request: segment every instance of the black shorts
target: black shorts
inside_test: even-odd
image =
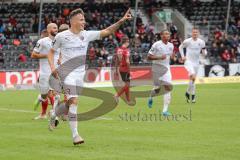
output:
[[[126,82],[130,82],[130,72],[120,72],[120,73],[122,80],[122,81]]]

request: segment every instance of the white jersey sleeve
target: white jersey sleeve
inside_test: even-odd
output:
[[[186,41],[185,39],[179,47],[179,50],[181,57],[185,57],[184,52],[184,50],[183,49],[188,47],[190,43],[190,39],[186,39]]]
[[[100,31],[85,31],[85,36],[83,37],[86,37],[86,41],[90,41],[89,42],[91,41],[98,40],[100,39]]]
[[[33,51],[37,53],[41,53],[41,52],[43,49],[43,43],[42,39],[39,39],[36,44],[33,50]]]
[[[184,40],[182,44],[183,46],[183,48],[187,48],[189,46],[191,39],[188,39]]]
[[[157,43],[156,41],[152,46],[148,53],[149,54],[153,55],[157,55],[158,52]]]

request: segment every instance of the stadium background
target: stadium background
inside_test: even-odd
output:
[[[156,41],[160,39],[159,33],[163,28],[168,28],[171,33],[171,42],[173,42],[175,47],[175,58],[171,61],[174,80],[187,80],[187,75],[186,70],[182,66],[182,62],[178,51],[178,47],[183,39],[188,38],[191,34],[191,29],[194,25],[200,28],[201,36],[207,43],[208,57],[201,57],[201,67],[199,73],[199,77],[205,77],[212,76],[217,77],[239,75],[240,71],[240,47],[239,43],[240,25],[240,1],[212,0],[147,0],[139,1],[117,0],[109,0],[73,1],[61,0],[41,1],[21,0],[12,1],[2,0],[0,10],[0,79],[1,89],[18,87],[27,84],[36,84],[38,75],[38,60],[31,59],[30,54],[38,38],[41,31],[44,30],[49,22],[53,22],[58,24],[69,23],[68,15],[71,10],[80,7],[84,10],[87,23],[86,28],[88,30],[102,29],[117,21],[124,13],[128,8],[132,8],[132,14],[136,15],[134,20],[125,24],[113,35],[90,44],[88,52],[88,68],[97,68],[102,78],[95,77],[96,82],[109,81],[109,67],[116,48],[120,45],[121,38],[125,35],[129,36],[131,40],[131,60],[132,66],[139,66],[140,70],[146,66],[150,66],[150,63],[146,60],[146,56],[151,45]]]
[[[138,16],[134,30],[134,20],[120,28],[122,32],[118,32],[106,39],[92,43],[89,48],[88,57],[89,70],[87,76],[91,87],[103,87],[95,89],[112,94],[111,98],[116,92],[113,87],[104,87],[111,85],[109,64],[115,49],[124,33],[131,37],[131,49],[132,77],[136,79],[140,77],[145,81],[151,79],[150,64],[146,59],[147,52],[151,44],[160,38],[158,33],[165,27],[169,28],[173,36],[172,40],[177,47],[179,42],[190,35],[192,26],[197,25],[201,31],[201,36],[207,43],[209,55],[205,58],[201,57],[201,66],[198,75],[197,83],[212,83],[197,85],[197,104],[187,104],[184,95],[187,85],[174,85],[170,110],[175,115],[191,115],[191,119],[152,120],[149,116],[161,113],[162,105],[162,97],[154,97],[154,107],[150,109],[146,106],[148,98],[137,98],[137,104],[133,107],[129,107],[122,99],[114,110],[102,116],[90,121],[80,121],[79,130],[86,141],[84,145],[73,147],[68,123],[61,121],[59,127],[52,133],[47,128],[48,120],[36,121],[32,120],[40,111],[33,111],[33,104],[39,93],[35,88],[38,77],[38,61],[30,59],[30,53],[38,38],[38,27],[40,4],[30,0],[18,1],[1,0],[0,5],[0,159],[19,160],[31,159],[36,160],[48,159],[53,160],[79,159],[88,160],[137,160],[141,159],[158,160],[200,160],[204,159],[213,160],[239,160],[240,141],[239,104],[240,87],[239,34],[240,23],[239,6],[240,1],[203,0],[205,1],[187,0],[156,1],[146,0],[138,1]],[[40,24],[40,30],[44,29],[47,23],[51,21],[59,24],[68,22],[68,15],[71,10],[78,7],[83,8],[86,14],[88,24],[86,29],[101,29],[119,19],[126,9],[130,6],[134,14],[135,1],[111,0],[97,2],[97,0],[79,1],[67,1],[43,0],[42,11],[42,20]],[[179,54],[177,52],[171,68],[173,75],[174,83],[186,83],[188,76],[179,58]],[[101,99],[82,96],[79,101],[78,113],[85,113],[95,108],[101,103]],[[130,91],[149,91],[152,85],[132,87]],[[140,112],[142,116],[139,122],[136,117]],[[231,2],[230,7],[228,10],[228,2]],[[237,82],[232,85],[228,82]],[[125,120],[126,113],[129,117]]]

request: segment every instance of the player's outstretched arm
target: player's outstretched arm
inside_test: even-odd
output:
[[[119,21],[108,27],[107,28],[100,31],[100,37],[102,38],[110,35],[114,33],[125,21],[133,19],[132,18],[132,16],[130,12],[130,9],[128,9],[128,10],[125,14]]]

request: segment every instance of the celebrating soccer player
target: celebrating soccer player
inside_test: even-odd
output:
[[[185,94],[187,102],[189,103],[190,101],[193,103],[197,102],[196,101],[195,90],[196,89],[195,85],[195,81],[198,71],[199,65],[199,61],[200,53],[202,52],[205,56],[207,55],[207,51],[205,47],[205,43],[202,39],[198,38],[199,34],[199,30],[197,28],[193,28],[192,31],[192,37],[185,40],[183,42],[179,47],[179,50],[182,58],[185,62],[184,65],[189,75],[189,82],[187,90]],[[184,47],[186,50],[185,54],[184,52]],[[191,98],[190,96],[191,94]]]
[[[40,102],[42,106],[42,110],[40,115],[36,117],[34,118],[36,119],[46,119],[46,113],[48,105],[48,98],[49,98],[52,105],[54,105],[54,95],[52,90],[50,90],[49,83],[49,77],[51,73],[51,70],[48,61],[47,57],[49,52],[52,47],[52,41],[57,33],[58,32],[58,28],[56,24],[55,23],[51,23],[47,25],[47,27],[48,37],[42,38],[39,40],[38,41],[32,52],[31,57],[34,58],[39,59],[40,68],[39,83],[40,94],[42,94],[38,96],[38,99],[35,105],[36,107]]]
[[[148,107],[151,108],[153,103],[153,101],[152,97],[156,96],[161,91],[159,90],[164,90],[163,101],[164,105],[163,106],[163,110],[162,112],[163,116],[169,116],[171,112],[168,112],[168,108],[170,103],[171,97],[171,92],[170,94],[171,88],[172,78],[170,68],[170,58],[172,57],[174,48],[173,44],[169,42],[170,36],[170,35],[169,31],[165,30],[161,32],[161,40],[154,43],[151,48],[148,54],[148,60],[151,60],[153,64],[152,65],[152,70],[154,87],[151,92],[150,95],[148,102]]]
[[[62,32],[57,35],[54,40],[52,49],[50,50],[48,58],[52,73],[55,77],[59,77],[54,65],[54,61],[53,57],[55,52],[60,48],[62,57],[62,63],[70,61],[76,57],[82,56],[86,55],[89,42],[108,36],[114,33],[126,20],[130,20],[132,18],[130,12],[130,8],[126,13],[119,21],[112,25],[107,28],[100,31],[88,31],[84,30],[85,24],[86,24],[83,9],[76,9],[71,12],[69,16],[70,20],[70,29]],[[76,86],[75,89],[71,87],[70,92],[67,96],[68,101],[64,104],[62,103],[58,106],[56,108],[54,112],[52,112],[50,121],[49,125],[49,129],[52,130],[54,126],[55,117],[63,114],[68,110],[68,115],[70,127],[72,132],[73,142],[74,145],[84,143],[83,138],[79,135],[77,127],[78,126],[77,119],[77,112],[78,98],[77,100],[78,95],[76,89],[78,88],[77,86],[83,86],[84,81],[85,69],[85,65],[77,68],[73,71],[65,78],[64,83],[66,85]]]

